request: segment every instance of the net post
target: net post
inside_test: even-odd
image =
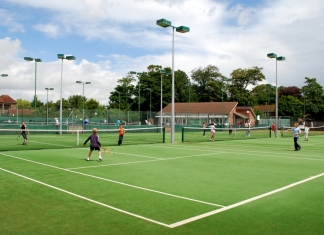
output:
[[[163,143],[165,143],[165,127],[163,127]]]
[[[182,127],[182,142],[184,142],[184,127]]]
[[[269,136],[271,139],[271,126],[268,127],[269,131]]]
[[[77,146],[79,146],[79,136],[80,138],[79,134],[79,130],[77,130]]]

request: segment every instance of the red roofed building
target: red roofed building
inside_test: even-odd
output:
[[[237,124],[238,120],[243,126],[245,122],[248,118],[253,126],[255,123],[255,115],[251,107],[238,107],[238,102],[192,102],[188,103],[174,103],[175,115],[175,123],[178,125],[200,125],[204,122],[208,123],[215,122],[216,124],[233,125]],[[163,123],[167,124],[171,122],[171,104],[169,104],[164,108],[162,109],[162,113]],[[156,119],[160,120],[161,116],[160,115],[161,112],[157,112]]]
[[[1,113],[5,113],[9,112],[10,109],[16,109],[17,103],[15,100],[8,95],[1,95],[0,98],[0,109]]]

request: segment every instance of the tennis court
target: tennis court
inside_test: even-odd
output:
[[[146,143],[127,144],[127,131],[122,146],[111,146],[115,154],[110,157],[103,155],[103,161],[99,163],[97,152],[93,152],[91,161],[85,161],[90,147],[33,149],[32,134],[25,150],[20,147],[22,141],[16,141],[16,134],[12,141],[19,147],[19,151],[0,151],[0,177],[1,193],[0,234],[7,234],[322,234],[324,221],[324,178],[323,135],[310,136],[309,141],[299,140],[302,147],[302,151],[293,151],[293,138],[242,138],[229,141],[219,141],[216,137],[214,142],[210,142],[208,137],[201,141],[183,142],[181,133],[176,133],[176,144],[170,144],[169,133],[166,133],[166,143],[144,144]],[[146,133],[138,133],[136,138],[140,139]],[[117,142],[117,134],[113,142]],[[87,136],[79,139],[84,141]]]

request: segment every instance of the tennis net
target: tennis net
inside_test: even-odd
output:
[[[310,127],[308,132],[308,136],[313,136],[324,135],[324,126],[320,126],[318,127]],[[279,130],[278,131],[278,135],[279,137],[279,132],[281,137],[292,137],[292,130],[291,132],[292,127],[283,127]],[[304,127],[300,127],[302,134],[301,133],[300,138],[304,138],[305,132],[305,131]]]
[[[215,136],[214,141],[223,141],[239,139],[252,139],[269,138],[271,135],[271,130],[269,126],[264,127],[241,128],[215,128]],[[197,142],[210,141],[211,131],[209,127],[205,129],[201,127],[182,127],[182,142]]]
[[[43,149],[77,148],[83,146],[84,141],[92,134],[92,130],[62,130],[62,133],[58,130],[45,130],[29,129],[27,132],[27,145],[22,145],[24,138],[20,133],[20,129],[0,129],[0,151],[32,150]],[[157,127],[150,127],[148,128],[133,128],[125,129],[124,139],[122,145],[152,144],[165,142],[165,128]],[[119,134],[117,126],[116,129],[98,129],[99,140],[103,146],[114,146],[118,145]],[[89,146],[90,142],[86,145]]]

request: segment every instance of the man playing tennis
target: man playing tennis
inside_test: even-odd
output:
[[[295,126],[291,129],[293,133],[294,143],[295,151],[299,151],[301,148],[301,147],[298,143],[299,135],[300,137],[301,131],[299,127],[298,128],[299,124],[297,122],[293,125]]]
[[[83,145],[84,147],[89,140],[90,140],[90,152],[89,150],[87,161],[90,161],[90,158],[93,150],[94,150],[98,151],[99,161],[102,161],[101,152],[100,147],[101,149],[101,143],[99,141],[99,136],[97,135],[98,131],[97,128],[93,128],[92,133],[84,143]]]
[[[21,131],[21,133],[20,133],[23,137],[24,138],[23,145],[27,145],[27,135],[26,130],[28,129],[24,121],[22,121],[22,123],[20,127]]]

